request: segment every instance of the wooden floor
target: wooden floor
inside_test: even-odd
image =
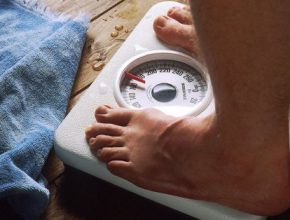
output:
[[[185,215],[140,197],[98,179],[66,166],[59,160],[53,150],[44,168],[44,174],[48,181],[48,185],[51,195],[49,204],[47,209],[43,215],[42,219],[87,219],[110,220],[116,219],[127,220],[175,219],[179,220],[194,219]],[[80,1],[70,0],[43,0],[47,5],[54,10],[70,14],[76,14],[82,11],[89,13],[91,18],[87,34],[87,38],[83,53],[81,62],[72,93],[68,110],[69,112],[78,100],[98,75],[101,70],[102,66],[109,62],[110,59],[144,15],[149,8],[156,3],[161,2],[160,0],[84,0]],[[282,215],[270,218],[272,220],[290,219],[290,210]],[[115,32],[115,25],[123,25],[123,29],[119,31],[117,37],[112,37],[110,33]],[[9,212],[7,206],[7,219],[15,219],[15,216]]]

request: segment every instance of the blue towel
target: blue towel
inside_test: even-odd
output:
[[[45,188],[44,179],[41,174],[42,168],[53,145],[54,131],[64,117],[75,75],[77,71],[85,38],[86,27],[88,22],[87,16],[79,15],[72,19],[68,18],[63,15],[57,15],[47,11],[45,7],[39,5],[36,1],[21,0],[0,0],[0,199],[8,202],[15,211],[25,219],[38,219],[46,207],[49,199],[49,191]]]

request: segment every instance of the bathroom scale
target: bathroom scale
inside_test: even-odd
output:
[[[85,128],[95,122],[94,113],[96,108],[101,105],[106,104],[113,106],[120,106],[133,109],[140,109],[148,107],[156,108],[167,114],[175,116],[183,116],[202,117],[214,111],[214,101],[209,77],[206,68],[181,48],[174,47],[164,44],[157,39],[152,27],[154,19],[159,15],[165,15],[172,6],[184,6],[183,4],[171,1],[166,1],[154,5],[146,14],[92,84],[56,130],[55,137],[55,150],[59,158],[66,164],[117,186],[193,217],[204,220],[262,220],[266,217],[248,214],[219,204],[189,199],[151,191],[139,187],[110,173],[104,164],[97,159],[91,152],[85,138]]]

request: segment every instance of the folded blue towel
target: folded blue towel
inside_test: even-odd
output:
[[[75,75],[77,71],[83,46],[85,41],[85,33],[88,20],[86,16],[80,15],[73,19],[68,18],[62,15],[57,15],[47,12],[46,8],[39,6],[36,1],[26,1],[0,0],[0,200],[7,200],[17,213],[26,219],[38,219],[47,205],[49,197],[49,192],[45,187],[41,171],[53,143],[54,131],[64,117]]]

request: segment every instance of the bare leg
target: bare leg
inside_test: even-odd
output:
[[[96,123],[87,129],[86,135],[92,150],[107,166],[112,173],[128,180],[139,186],[153,190],[191,198],[217,202],[245,211],[262,215],[272,215],[281,212],[289,207],[290,201],[289,170],[288,115],[290,89],[290,48],[290,31],[288,27],[290,2],[284,1],[276,5],[274,0],[256,2],[248,0],[235,1],[225,0],[218,1],[196,0],[193,6],[196,25],[201,45],[211,76],[216,102],[217,114],[198,119],[192,117],[180,118],[171,117],[152,109],[140,111],[133,111],[121,108],[110,108],[103,106],[96,110]]]

